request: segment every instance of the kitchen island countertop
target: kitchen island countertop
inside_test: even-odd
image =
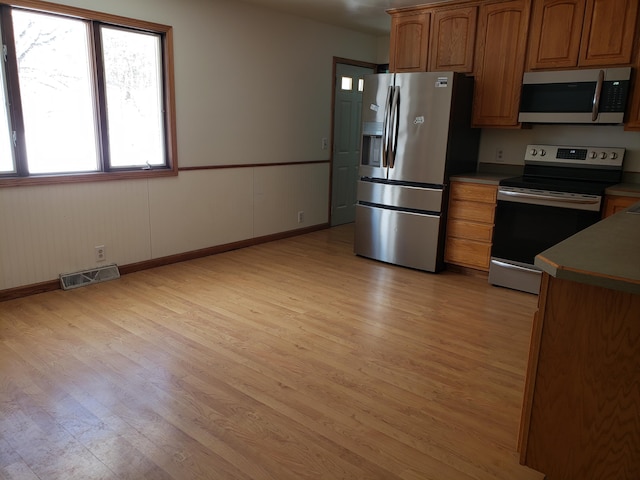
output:
[[[535,265],[553,277],[640,295],[640,213],[626,213],[630,210],[640,210],[640,202],[625,210],[609,217],[576,234],[539,254],[535,259]]]

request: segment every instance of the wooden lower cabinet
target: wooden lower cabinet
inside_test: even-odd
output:
[[[636,63],[635,68],[632,74],[634,78],[633,79],[630,94],[629,109],[627,114],[627,118],[625,122],[625,130],[630,131],[640,131],[640,75],[638,71],[640,68],[640,47],[639,50]]]
[[[489,268],[496,200],[497,186],[464,182],[453,181],[451,185],[445,247],[445,262],[452,264],[484,271],[488,271]]]
[[[618,212],[636,203],[640,202],[640,197],[623,196],[613,195],[609,195],[605,197],[605,201],[603,213],[603,219]]]
[[[521,463],[542,473],[550,480],[569,480],[638,479],[640,470],[640,325],[638,314],[640,310],[640,295],[555,278],[543,272],[538,312],[534,318],[518,448]]]

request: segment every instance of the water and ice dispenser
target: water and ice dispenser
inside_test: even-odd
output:
[[[379,122],[363,122],[361,165],[376,167],[381,167],[382,152],[383,123]]]

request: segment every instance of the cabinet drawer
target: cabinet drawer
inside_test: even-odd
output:
[[[450,219],[447,228],[447,235],[453,237],[462,238],[490,243],[492,240],[493,225],[489,224],[484,224],[454,219]]]
[[[484,223],[493,224],[494,218],[495,204],[482,203],[471,201],[452,200],[450,203],[449,216],[452,219],[467,220]]]
[[[450,198],[453,200],[466,200],[470,201],[488,203],[492,204],[496,202],[497,186],[459,182],[452,182],[451,187]]]
[[[470,267],[482,270],[488,271],[490,260],[491,244],[489,243],[451,237],[448,237],[445,248],[445,261],[449,263]]]

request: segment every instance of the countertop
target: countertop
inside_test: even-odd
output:
[[[450,177],[451,182],[452,181],[475,183],[491,185],[498,185],[500,180],[507,178],[514,175],[503,174],[485,173],[479,173],[471,172],[473,173],[454,175]]]
[[[518,175],[514,173],[510,174],[502,173],[495,173],[469,172],[471,173],[453,175],[449,178],[453,181],[476,183],[494,185],[498,185],[500,180]],[[640,184],[636,183],[620,183],[609,187],[605,191],[605,195],[612,195],[632,197],[638,197],[640,200]]]
[[[608,217],[539,254],[535,260],[535,265],[554,277],[636,294],[640,294],[640,213],[626,213],[630,210],[640,210],[640,201],[627,209]]]
[[[612,195],[632,197],[638,197],[640,200],[640,184],[628,183],[620,183],[607,188],[604,193],[607,195]]]

